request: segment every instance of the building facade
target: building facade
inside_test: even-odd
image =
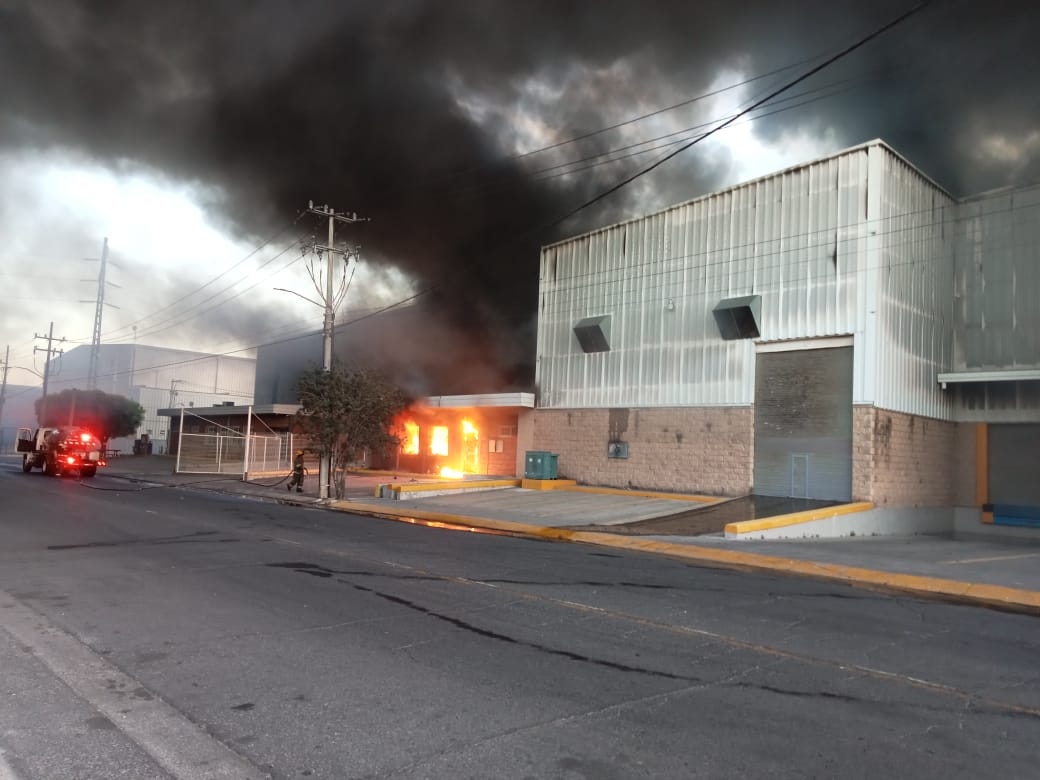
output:
[[[963,508],[977,519],[1014,523],[1000,508],[1040,521],[1039,448],[1040,419],[1040,186],[958,200],[878,140],[818,160],[543,248],[540,265],[536,409],[524,418],[522,435],[532,449],[558,452],[559,475],[593,484],[737,496],[752,493],[839,501],[860,500],[891,508]]]
[[[229,402],[248,404],[252,401],[256,360],[134,344],[101,344],[97,364],[96,389],[126,397],[141,404],[145,411],[143,422],[134,438],[115,439],[109,443],[111,448],[125,454],[132,452],[135,440],[144,438],[152,444],[151,451],[156,454],[166,453],[169,433],[168,418],[159,414],[159,408],[179,406],[209,406]],[[89,385],[91,345],[76,346],[50,362],[49,394],[72,388],[87,389]]]

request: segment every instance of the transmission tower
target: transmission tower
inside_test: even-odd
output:
[[[106,286],[118,287],[119,286],[106,281],[106,273],[108,257],[108,241],[107,236],[103,242],[97,286],[96,306],[88,375],[88,389],[96,389],[101,340],[102,318],[105,305],[109,305],[113,308],[119,308],[104,302]],[[96,259],[88,258],[87,262],[94,262]]]

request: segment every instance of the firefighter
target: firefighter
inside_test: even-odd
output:
[[[308,472],[304,465],[304,450],[297,450],[293,462],[291,479],[287,485],[287,490],[291,491],[294,486],[298,493],[303,492],[304,475]]]

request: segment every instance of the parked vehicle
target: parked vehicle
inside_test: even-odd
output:
[[[77,472],[81,478],[90,478],[95,476],[98,467],[106,465],[102,455],[101,441],[92,432],[80,427],[40,428],[34,432],[28,428],[18,429],[17,451],[23,454],[22,471],[28,473],[34,468],[41,468],[47,475],[58,476],[71,472]]]

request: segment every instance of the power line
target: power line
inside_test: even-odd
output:
[[[767,96],[723,123],[710,132],[691,141],[642,171],[630,177],[596,198],[579,207],[552,224],[557,224],[656,167],[695,143],[727,126],[737,119],[825,67],[926,5],[922,2],[920,6],[859,42],[832,56],[806,74]],[[604,128],[553,144],[546,147],[509,158],[518,159],[572,143],[651,117],[720,93],[785,71],[804,63],[813,61],[815,57],[759,75],[722,89],[712,91]],[[135,321],[132,325],[152,319],[160,313],[169,310],[192,295],[196,294],[241,265],[265,246],[298,221],[303,212],[300,212],[290,225],[277,233],[240,261],[206,283],[159,310]],[[153,335],[168,329],[188,316],[188,312],[199,307],[234,286],[236,282],[179,314],[163,319],[148,326],[142,335]],[[415,294],[395,304],[402,305],[419,297]],[[126,324],[106,335],[110,336],[126,329]],[[158,327],[169,323],[168,327]],[[579,171],[568,171],[572,174]]]
[[[116,334],[129,328],[138,325],[174,307],[193,295],[197,294],[245,263],[265,248],[294,227],[305,212],[300,211],[295,218],[262,242],[234,264],[208,281],[166,305],[133,322],[106,333],[104,335],[110,338]]]
[[[354,323],[367,318],[383,312],[392,308],[396,308],[404,305],[415,300],[423,295],[428,294],[426,293],[431,292],[441,286],[443,283],[432,286],[425,290],[419,292],[387,306],[370,312],[355,320],[351,320],[350,322],[344,323],[343,327]],[[917,8],[910,12],[911,13],[915,12],[921,8],[923,8],[926,3],[923,3]],[[231,353],[226,354],[233,354],[233,352],[239,352],[254,348],[253,347],[249,347],[244,350],[235,350]],[[655,163],[654,167],[658,166],[666,160],[662,160]],[[682,151],[682,149],[678,149],[672,156]],[[213,307],[206,311],[209,311],[217,307]],[[695,139],[690,145],[691,145],[697,141]],[[722,128],[716,128],[717,130]],[[224,305],[223,303],[218,305]],[[806,75],[811,75],[811,73]]]
[[[613,147],[599,153],[547,166],[521,176],[516,170],[494,175],[496,179],[508,178],[514,180],[499,185],[489,182],[482,184],[476,182],[456,189],[439,192],[439,197],[451,197],[464,194],[506,191],[521,186],[533,176],[551,171],[560,171],[549,175],[537,177],[539,181],[570,175],[637,156],[643,152],[611,158],[618,151],[636,149],[641,145],[705,127],[731,117],[722,117],[699,124],[673,131],[662,136]],[[757,120],[817,102],[851,90],[857,83],[876,78],[893,79],[913,67],[913,73],[919,77],[931,71],[937,73],[945,72],[942,62],[929,61],[918,65],[902,64],[894,69],[890,64],[875,71],[848,77],[786,98],[781,103],[807,98],[798,102],[766,112],[757,112],[752,119]],[[719,89],[603,128],[528,152],[508,156],[485,166],[477,166],[441,177],[435,181],[458,179],[468,172],[476,173],[501,167],[504,163],[521,160],[567,144],[625,126],[710,96],[716,95],[827,56],[823,53]],[[581,162],[591,163],[572,170],[562,170]],[[982,35],[981,31],[962,40],[969,41]],[[607,158],[600,163],[590,162],[603,157]],[[658,148],[664,148],[672,144],[661,144]],[[681,139],[671,142],[675,144],[683,143]],[[815,93],[823,93],[813,97],[807,97]]]
[[[934,227],[942,223],[945,217],[931,222],[922,222],[902,227],[897,222],[944,210],[958,203],[952,203],[892,214],[862,223],[867,230],[880,237],[897,235],[912,230]],[[846,223],[778,237],[772,241],[798,241],[820,235],[825,237],[817,244],[807,243],[795,250],[786,249],[758,254],[753,260],[760,262],[794,251],[806,251],[814,249],[826,249],[832,245],[835,233],[856,227],[859,223]],[[216,357],[236,355],[266,346],[273,346],[315,336],[316,332],[309,327],[281,338],[265,341],[244,347],[152,365],[149,370],[166,368],[198,362]],[[335,327],[339,333],[349,326],[412,302],[428,292],[420,291],[413,295],[386,306],[373,308]],[[660,264],[691,259],[711,254],[711,250],[677,255],[649,257],[642,265]],[[1012,205],[999,209],[986,209],[986,215],[1021,213],[1026,209],[1040,208],[1040,203],[1023,205]],[[704,270],[730,263],[729,257],[696,266],[696,270]],[[969,203],[979,203],[1004,197],[1006,193],[996,192],[973,199]],[[947,220],[952,225],[974,219],[974,214]],[[750,243],[727,247],[728,252],[745,250],[755,245]],[[916,258],[903,263],[890,263],[882,267],[897,267],[917,263]],[[129,372],[122,370],[99,375],[99,378],[115,377]],[[667,269],[651,274],[641,273],[643,279],[673,271]],[[787,282],[802,280],[809,277],[790,277]],[[582,274],[567,278],[573,281],[579,280]],[[703,197],[710,198],[718,194],[711,194]],[[1039,183],[1032,188],[1040,188]],[[810,259],[802,262],[814,262]]]
[[[471,174],[478,174],[574,144],[669,112],[730,91],[779,74],[808,63],[825,55],[817,54],[812,57],[771,70],[742,80],[680,101],[591,131],[586,132],[534,149],[506,156],[485,165],[474,166],[450,173],[431,180],[417,188],[409,188],[408,192],[423,191],[431,185],[462,178]],[[388,193],[393,194],[404,192],[403,189]]]
[[[558,226],[576,214],[616,192],[698,143],[724,129],[739,119],[828,67],[896,26],[925,8],[933,0],[925,0],[906,12],[828,58],[805,73],[759,99],[746,108],[705,133],[682,145],[653,163],[584,202],[566,214],[549,224],[548,228]]]
[[[143,328],[139,336],[153,336],[181,324],[188,319],[193,319],[201,316],[239,297],[255,287],[272,274],[239,291],[227,299],[201,311],[193,311],[232,289],[242,281],[237,280],[215,292],[202,300],[181,311]],[[297,246],[297,242],[296,239],[279,252],[266,260],[257,267],[257,271],[263,269],[283,256],[291,249]],[[277,269],[274,273],[281,271],[296,262],[297,258],[293,258],[290,262]],[[215,280],[202,287],[207,286]]]
[[[537,230],[541,232],[558,226],[574,215],[614,193],[706,138],[722,130],[749,113],[850,54],[922,10],[930,4],[933,0],[924,0],[912,8],[832,55],[800,76],[773,90],[744,109],[705,133],[700,135],[659,159],[652,164],[631,175]],[[410,296],[348,323],[352,324],[413,301],[440,289],[446,282],[437,282]],[[467,271],[475,261],[471,260],[463,265]],[[536,232],[532,229],[522,232],[520,236]]]

